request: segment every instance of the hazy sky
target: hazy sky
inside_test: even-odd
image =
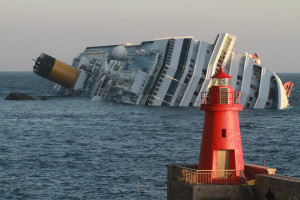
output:
[[[0,0],[0,70],[13,71],[19,70],[31,72],[34,62],[30,59],[38,57],[40,53],[44,52],[64,62],[71,64],[73,58],[88,46],[98,46],[110,44],[119,44],[128,42],[139,43],[144,40],[150,40],[161,37],[191,35],[198,39],[212,43],[218,33],[227,32],[237,36],[235,51],[241,52],[257,53],[261,59],[262,65],[276,72],[300,72],[300,0],[245,0],[239,1],[233,0],[123,0]]]

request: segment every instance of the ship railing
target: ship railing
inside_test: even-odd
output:
[[[201,97],[201,104],[205,104],[203,105],[210,104],[232,104],[230,105],[238,104],[242,104],[242,97],[241,92],[217,92],[216,96],[217,97],[213,99],[213,103],[209,98],[209,92],[202,92]]]
[[[173,170],[173,180],[186,182],[192,184],[196,184],[217,185],[239,185],[241,181],[240,178],[240,170],[199,170],[185,167],[181,166],[176,166]]]

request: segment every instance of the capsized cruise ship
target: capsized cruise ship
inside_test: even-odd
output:
[[[71,66],[43,53],[38,57],[33,68],[33,72],[56,83],[55,89],[59,94],[75,96],[91,97],[93,101],[99,101],[105,99],[121,103],[160,106],[201,106],[201,93],[208,91],[212,84],[211,77],[223,67],[225,72],[232,77],[231,86],[237,91],[242,91],[243,95],[242,103],[245,108],[270,108],[283,109],[289,105],[288,99],[293,83],[289,82],[283,85],[279,77],[271,70],[261,66],[261,62],[257,54],[237,53],[232,51],[237,38],[227,33],[222,33],[217,35],[213,44],[198,40],[191,36],[162,38],[143,42],[137,45],[129,44],[88,47],[75,58]]]

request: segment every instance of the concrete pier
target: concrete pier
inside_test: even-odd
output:
[[[276,169],[257,165],[245,164],[245,176],[247,180],[241,177],[240,181],[237,185],[235,181],[233,185],[230,181],[221,183],[217,182],[204,182],[200,183],[197,172],[197,164],[177,164],[175,165],[167,165],[168,171],[168,192],[167,194],[168,200],[211,200],[215,199],[222,200],[264,200],[269,188],[274,195],[276,200],[300,200],[300,179],[292,177],[284,176],[275,174]]]
[[[298,178],[291,177],[272,174],[274,175],[264,174],[257,174],[255,178],[256,187],[257,193],[261,200],[266,199],[265,196],[267,193],[269,188],[273,194],[274,192],[275,199],[278,200],[300,200],[300,179]]]

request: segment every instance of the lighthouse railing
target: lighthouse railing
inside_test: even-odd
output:
[[[214,102],[210,101],[209,94],[209,92],[202,92],[201,97],[201,104],[215,104],[228,105],[241,104],[242,102],[242,97],[241,92],[217,92],[216,99],[215,97],[213,101]]]
[[[182,181],[193,184],[201,184],[218,185],[222,184],[229,185],[236,185],[240,184],[240,170],[198,170],[193,168],[189,168],[184,166],[177,166],[179,165],[173,167],[173,179],[178,181]]]

